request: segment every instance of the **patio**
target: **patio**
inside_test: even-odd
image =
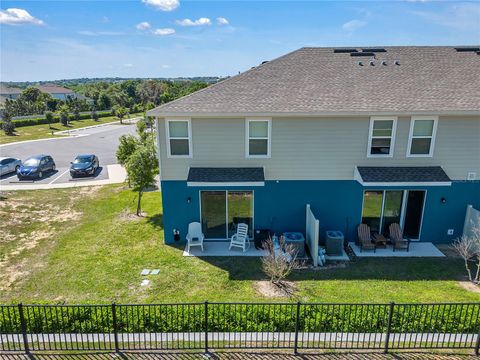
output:
[[[183,256],[204,257],[217,257],[234,256],[257,257],[261,257],[267,254],[267,250],[256,250],[252,240],[250,243],[250,246],[248,250],[244,252],[240,249],[236,247],[229,250],[230,241],[204,241],[203,245],[204,247],[203,253],[199,246],[191,247],[190,252],[187,252],[187,247],[184,248]]]
[[[350,242],[349,245],[352,250],[357,257],[446,257],[435,245],[430,242],[411,242],[409,251],[403,250],[399,250],[393,251],[393,247],[389,245],[385,248],[377,248],[375,252],[372,250],[368,250],[360,251],[360,247],[353,242]]]

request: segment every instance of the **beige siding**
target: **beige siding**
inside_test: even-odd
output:
[[[349,118],[272,118],[272,153],[269,159],[246,159],[245,154],[245,118],[213,119],[192,118],[193,158],[167,158],[166,153],[165,124],[163,119],[159,119],[159,132],[162,172],[162,180],[186,180],[189,166],[264,166],[267,180],[353,180],[354,167],[358,165],[371,166],[418,166],[441,165],[452,179],[461,180],[466,178],[467,172],[474,171],[480,176],[480,117],[440,117],[437,132],[433,157],[429,158],[406,158],[410,121],[410,117],[398,117],[394,155],[393,158],[367,158],[367,152],[369,125],[369,117],[353,117]]]

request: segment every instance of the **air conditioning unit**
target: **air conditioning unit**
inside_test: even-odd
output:
[[[467,177],[467,181],[472,181],[476,180],[476,172],[468,172]]]

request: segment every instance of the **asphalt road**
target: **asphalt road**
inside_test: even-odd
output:
[[[5,157],[13,157],[18,158],[24,161],[27,157],[38,154],[44,154],[52,156],[56,164],[57,168],[64,167],[69,167],[76,155],[81,154],[93,153],[98,156],[101,165],[113,164],[117,164],[115,153],[119,143],[119,136],[126,134],[135,134],[135,125],[120,125],[114,124],[94,128],[84,129],[80,129],[74,133],[82,136],[72,137],[62,137],[51,139],[14,144],[8,144],[0,147],[0,156]]]
[[[94,179],[98,180],[103,179],[108,179],[107,165],[117,164],[115,153],[119,143],[119,137],[122,135],[135,133],[135,125],[121,125],[113,124],[94,128],[84,129],[80,129],[74,133],[81,136],[69,137],[62,137],[22,143],[16,144],[8,144],[0,147],[0,157],[13,157],[21,159],[23,161],[30,156],[38,154],[42,154],[51,155],[55,161],[57,170],[53,173],[45,174],[44,179],[33,181],[41,184],[59,183],[72,181],[68,171],[71,161],[79,154],[93,153],[99,157],[100,167]],[[0,183],[5,185],[19,182],[14,173],[10,174],[0,177]],[[22,183],[32,183],[32,181],[22,181]],[[76,179],[75,181],[82,181],[82,179]]]

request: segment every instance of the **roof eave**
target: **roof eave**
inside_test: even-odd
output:
[[[474,110],[443,110],[439,111],[427,110],[395,111],[332,111],[310,112],[181,112],[163,111],[159,108],[147,111],[148,116],[160,117],[164,118],[171,117],[195,117],[199,118],[206,117],[252,117],[256,116],[261,117],[291,117],[289,116],[304,117],[333,116],[387,116],[391,115],[398,116],[413,116],[420,115],[443,116],[447,115],[454,116],[480,116],[480,109]]]

